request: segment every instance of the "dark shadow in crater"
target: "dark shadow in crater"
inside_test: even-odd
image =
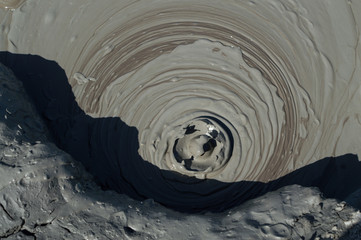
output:
[[[46,122],[58,147],[62,149],[84,164],[88,171],[94,175],[96,182],[106,189],[111,189],[128,195],[136,199],[152,198],[164,205],[179,211],[190,212],[210,211],[217,212],[236,206],[247,200],[254,198],[287,185],[296,184],[308,187],[318,187],[326,197],[330,197],[345,200],[347,196],[361,187],[361,164],[356,155],[348,154],[342,156],[325,158],[295,171],[274,181],[267,183],[243,181],[234,183],[226,183],[213,180],[201,180],[169,171],[162,170],[142,159],[138,153],[138,132],[136,128],[128,126],[119,118],[110,117],[106,118],[93,118],[85,114],[76,102],[64,70],[55,62],[47,60],[39,56],[18,54],[14,54],[7,52],[0,52],[0,62],[12,69],[18,79],[22,81],[27,92],[33,100],[39,112]]]

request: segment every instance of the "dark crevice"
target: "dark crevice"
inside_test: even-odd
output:
[[[60,226],[60,227],[69,233],[72,234],[71,230],[63,226]]]
[[[219,133],[217,132],[219,131],[213,130],[210,132],[209,133],[212,138],[217,138],[217,137]]]
[[[35,234],[35,233],[32,232],[26,229],[22,229],[21,232],[22,233],[26,236],[30,236],[34,237],[34,240],[38,239],[37,238]]]
[[[0,206],[2,209],[11,220],[14,221],[14,219],[6,209],[3,205],[4,204],[0,203]]]
[[[123,228],[126,234],[130,236],[135,236],[140,234],[138,233],[132,228],[128,226],[126,226]]]
[[[198,171],[193,169],[192,168],[192,162],[194,159],[193,155],[190,159],[184,159],[184,166],[187,170],[192,171]]]
[[[18,167],[14,164],[9,164],[5,162],[1,161],[4,159],[2,157],[0,160],[0,164],[5,166],[8,167],[13,168]]]
[[[201,155],[203,155],[207,152],[213,150],[217,145],[217,144],[216,140],[212,138],[213,139],[209,139],[209,141],[203,145],[203,149],[204,153]]]
[[[185,130],[185,135],[188,135],[193,133],[200,130],[195,129],[195,125],[189,125],[185,128],[186,132]]]

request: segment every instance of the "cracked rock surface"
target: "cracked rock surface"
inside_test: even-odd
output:
[[[317,188],[306,188],[296,185],[287,186],[269,193],[223,213],[184,214],[170,210],[150,200],[141,202],[111,191],[103,191],[93,181],[92,177],[86,172],[81,164],[75,161],[66,153],[60,150],[53,144],[44,124],[26,95],[21,83],[14,76],[10,70],[0,64],[0,213],[0,239],[7,239],[357,239],[361,237],[360,212],[344,203],[331,199],[324,199]],[[359,193],[355,192],[350,198],[359,199]]]

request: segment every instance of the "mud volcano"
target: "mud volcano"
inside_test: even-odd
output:
[[[239,205],[246,201],[291,184],[319,187],[325,196],[344,200],[361,186],[361,180],[358,174],[361,167],[357,157],[361,152],[361,98],[360,37],[361,5],[356,1],[307,2],[285,1],[126,1],[26,1],[0,1],[2,23],[1,62],[10,67],[21,81],[44,120],[56,145],[82,163],[104,190],[114,190],[139,200],[152,199],[165,206],[181,212],[220,212]]]

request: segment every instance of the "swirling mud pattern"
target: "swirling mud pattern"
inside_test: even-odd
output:
[[[118,132],[116,123],[93,125],[101,140],[97,146],[103,153],[102,163],[111,165],[122,192],[133,192],[142,197],[151,198],[170,207],[206,209],[221,205],[226,201],[229,206],[249,190],[234,188],[232,183],[249,182],[267,183],[321,158],[335,154],[337,141],[340,136],[341,116],[346,112],[344,107],[351,100],[336,92],[342,92],[345,86],[335,82],[335,71],[331,57],[324,54],[326,47],[313,22],[307,18],[308,10],[295,1],[153,1],[122,1],[109,7],[87,4],[78,9],[79,16],[93,15],[87,29],[69,38],[72,43],[68,48],[70,59],[59,59],[67,74],[78,105],[92,118],[118,118],[137,130],[137,137],[133,137],[123,129]],[[80,27],[82,21],[75,13],[70,23]],[[326,12],[322,17],[326,23],[331,13]],[[348,38],[357,46],[357,36]],[[130,191],[122,189],[123,183],[128,184]],[[350,14],[345,21],[352,22],[352,9]],[[52,18],[46,15],[44,22],[51,22]],[[351,78],[345,80],[349,84],[355,81]],[[130,146],[126,151],[120,145]],[[336,129],[327,133],[325,129]]]
[[[130,126],[135,126],[139,132],[139,150],[134,148],[144,160],[160,169],[176,172],[193,178],[188,179],[163,176],[156,180],[164,183],[153,182],[146,177],[151,173],[141,166],[132,166],[144,179],[131,177],[127,180],[133,185],[147,188],[152,198],[169,205],[178,206],[184,203],[201,202],[205,208],[213,203],[215,196],[223,200],[230,195],[227,191],[235,191],[230,186],[228,190],[207,184],[208,178],[227,183],[246,181],[266,182],[278,178],[299,166],[300,153],[306,137],[318,123],[308,93],[301,85],[300,81],[332,81],[332,76],[325,76],[324,69],[317,69],[318,73],[310,71],[315,64],[327,69],[327,59],[309,45],[309,55],[304,53],[304,41],[312,42],[312,35],[306,36],[307,22],[300,26],[298,16],[280,26],[253,11],[252,3],[215,4],[205,1],[199,4],[189,3],[165,2],[144,8],[135,3],[116,13],[97,28],[96,33],[84,46],[74,69],[71,84],[78,103],[85,112],[95,117],[110,116],[119,117]],[[110,158],[121,159],[124,153],[115,151],[107,154]],[[277,11],[272,11],[267,17],[277,19]],[[158,192],[159,186],[169,185],[165,190]],[[122,175],[126,176],[129,169],[124,168]],[[102,126],[106,132],[111,126]],[[124,18],[125,12],[131,12]],[[135,162],[130,158],[125,161]],[[148,185],[143,181],[151,181]]]
[[[293,60],[284,52],[291,52],[294,56],[296,42],[286,39],[289,43],[280,45],[275,38],[281,36],[281,30],[262,19],[251,11],[251,6],[232,5],[213,8],[211,4],[193,4],[192,8],[173,3],[162,5],[136,12],[115,27],[107,34],[101,34],[101,38],[94,37],[84,46],[72,83],[78,103],[85,111],[93,116],[118,116],[130,126],[135,126],[139,132],[139,154],[147,161],[161,169],[173,171],[202,180],[211,179],[229,183],[243,181],[268,181],[278,177],[294,166],[310,123],[316,122],[307,93],[299,84],[299,79],[306,70],[294,65]],[[164,194],[168,197],[177,196],[172,201],[182,201],[198,193],[192,192],[194,182],[182,184],[182,190],[172,186],[174,180],[163,177],[162,181],[166,182],[171,186]],[[227,190],[208,188],[206,182],[199,198]],[[122,158],[123,152],[115,152],[113,158]],[[262,28],[273,27],[271,36]],[[142,172],[147,177],[147,169],[136,169]],[[140,8],[132,5],[129,10]],[[158,183],[153,183],[156,189]],[[83,75],[85,71],[88,78]]]

